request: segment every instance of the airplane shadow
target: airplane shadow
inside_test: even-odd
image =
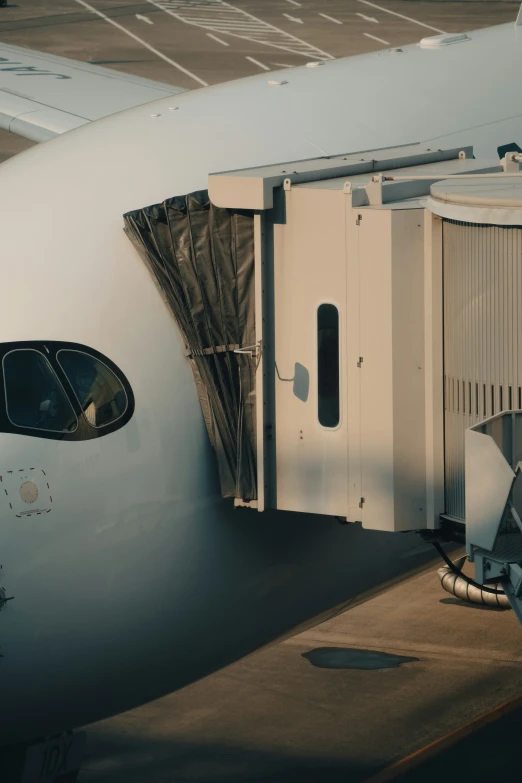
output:
[[[266,752],[256,748],[239,748],[224,744],[212,744],[172,741],[167,738],[110,737],[104,732],[87,729],[88,752],[77,783],[142,783],[146,780],[152,783],[174,780],[178,783],[262,783],[286,783],[294,781],[301,783],[336,783],[340,780],[348,780],[352,783],[361,783],[380,768],[379,766],[330,761],[324,758],[298,756],[291,753]]]

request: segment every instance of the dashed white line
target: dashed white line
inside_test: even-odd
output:
[[[370,34],[365,32],[363,35],[378,42],[382,43],[389,46],[390,45],[392,45],[390,43],[382,39]]]
[[[408,21],[441,34],[446,32],[432,26],[409,17],[381,6],[374,3],[369,0],[359,0],[357,1],[363,3],[366,5],[377,9]]]
[[[145,22],[151,25],[155,23],[147,17],[139,14],[137,14],[135,15],[137,19]]]
[[[207,36],[217,42],[227,47],[231,45],[230,44],[216,36],[211,33],[207,33]]]
[[[254,58],[250,56],[246,56],[247,61],[248,60],[259,67],[263,70],[268,71],[270,71],[270,68],[264,64]]]
[[[365,16],[367,15],[357,12],[354,14],[356,15],[363,19],[363,20],[375,23],[379,23],[379,21],[373,17]]]
[[[185,68],[175,61],[171,59],[136,35],[98,10],[93,7],[83,0],[74,0],[78,3],[123,32],[123,33],[132,38],[154,54],[194,80],[203,86],[208,86],[208,83]]]
[[[296,1],[298,0],[288,0],[286,1],[290,3],[293,5],[298,7],[302,7],[302,3],[298,2]]]
[[[304,24],[303,20],[299,18],[294,17],[287,13],[283,13],[282,15],[287,18],[287,19],[296,23],[303,24]]]
[[[324,18],[337,24],[343,24],[343,22],[335,18],[324,13],[320,13],[320,11],[318,15]]]

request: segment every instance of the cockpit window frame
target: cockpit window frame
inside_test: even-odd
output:
[[[19,430],[30,430],[33,432],[42,432],[51,433],[58,436],[75,433],[77,431],[79,422],[77,413],[68,394],[54,368],[44,352],[31,347],[18,347],[3,353],[1,361],[2,369],[3,393],[3,398],[5,402],[5,413],[12,426]],[[21,352],[32,352],[40,355],[51,369],[52,374],[60,387],[66,399],[70,406],[76,420],[76,424],[73,430],[53,430],[42,427],[38,427],[16,424],[11,418],[9,414],[9,407],[7,393],[7,385],[5,373],[5,361],[7,357],[15,353]]]
[[[124,372],[110,358],[87,345],[66,341],[44,340],[0,342],[0,360],[2,364],[2,371],[0,375],[0,400],[4,399],[4,404],[0,406],[0,432],[60,441],[84,441],[106,436],[124,427],[132,418],[135,408],[135,400],[132,388]],[[3,360],[6,355],[17,350],[32,350],[44,356],[51,366],[73,410],[78,422],[75,431],[59,431],[20,426],[13,423],[8,416],[6,389]],[[83,353],[101,363],[114,375],[124,391],[127,403],[124,413],[108,424],[97,427],[90,424],[84,414],[74,390],[60,364],[56,355],[62,350],[69,350]]]
[[[75,353],[80,353],[96,361],[107,369],[116,379],[116,380],[120,385],[125,395],[125,399],[126,403],[124,411],[116,418],[106,424],[98,425],[99,426],[91,424],[82,410],[82,414],[87,422],[89,426],[97,430],[109,427],[117,422],[124,417],[129,405],[129,400],[124,383],[120,379],[117,373],[110,368],[107,363],[96,357],[93,354],[86,351],[68,347],[61,347],[55,354],[58,363],[64,374],[67,378],[67,374],[60,361],[59,354],[64,352]],[[68,378],[68,383],[71,388],[75,398],[81,409],[81,405],[76,392]]]

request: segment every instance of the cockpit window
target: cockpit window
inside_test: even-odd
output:
[[[71,341],[35,340],[0,343],[0,358],[2,365],[0,376],[0,431],[26,436],[63,441],[79,442],[111,435],[125,426],[133,417],[135,406],[133,390],[123,371],[109,358],[92,347]]]
[[[90,425],[96,428],[105,427],[121,418],[127,409],[127,396],[121,383],[110,369],[104,364],[92,356],[80,351],[64,349],[57,352],[57,359],[67,378],[77,398],[84,415]]]
[[[11,423],[17,427],[21,427],[56,432],[72,432],[77,428],[78,420],[61,384],[50,363],[42,353],[33,349],[18,349],[8,353],[2,358],[7,415]]]

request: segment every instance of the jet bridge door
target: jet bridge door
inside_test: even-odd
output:
[[[347,372],[345,333],[347,316],[345,221],[346,199],[341,191],[302,187],[295,187],[285,192],[285,213],[283,221],[274,225],[274,316],[276,505],[281,509],[346,517],[348,512]]]

